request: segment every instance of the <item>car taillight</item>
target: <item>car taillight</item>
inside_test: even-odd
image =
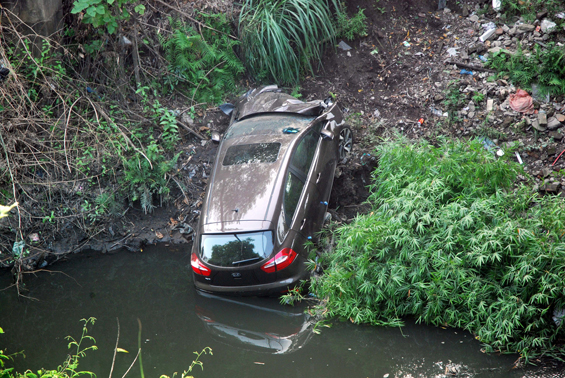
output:
[[[193,270],[196,274],[206,276],[210,276],[211,272],[211,270],[205,266],[203,264],[197,256],[196,253],[192,253],[191,258],[191,265]]]
[[[272,273],[276,271],[281,270],[287,267],[296,259],[297,253],[289,248],[285,248],[279,252],[271,259],[264,264],[261,268],[264,271],[268,273]]]

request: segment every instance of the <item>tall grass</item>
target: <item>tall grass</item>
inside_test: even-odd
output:
[[[343,317],[357,323],[400,326],[404,316],[414,316],[419,322],[468,329],[483,343],[486,350],[504,353],[519,353],[525,361],[541,354],[565,357],[565,332],[562,320],[558,327],[552,318],[555,309],[565,308],[565,206],[561,197],[541,197],[527,186],[514,187],[515,178],[522,170],[517,164],[499,159],[485,150],[479,142],[442,141],[437,148],[424,141],[413,145],[405,140],[386,142],[378,148],[379,165],[375,172],[369,200],[373,207],[371,214],[359,216],[349,225],[341,227],[337,232],[338,240],[335,252],[328,256],[326,274],[311,284],[318,297],[327,298],[327,315]]]
[[[325,43],[335,43],[335,23],[331,9],[337,10],[336,4],[329,0],[244,0],[239,19],[239,33],[244,61],[250,74],[259,80],[268,79],[280,84],[295,84],[299,81],[299,77],[302,69],[312,73],[314,69],[312,62],[320,62]]]

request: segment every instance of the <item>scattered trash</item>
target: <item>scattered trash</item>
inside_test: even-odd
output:
[[[510,107],[514,110],[521,113],[528,114],[534,114],[533,99],[525,90],[518,89],[516,93],[509,96]]]
[[[540,26],[543,33],[550,33],[556,30],[557,26],[557,24],[548,19],[544,19],[541,23],[541,26]]]
[[[493,9],[497,12],[500,11],[501,7],[501,0],[492,0],[492,5]]]
[[[443,112],[440,110],[432,106],[431,105],[430,110],[434,115],[442,117],[447,117],[448,115],[448,113],[447,112]]]
[[[493,141],[486,137],[481,137],[483,138],[479,138],[479,140],[487,151],[492,152],[496,145]]]
[[[564,319],[562,318],[565,318],[565,309],[561,309],[555,308],[553,312],[553,320],[558,327],[560,326]]]
[[[555,15],[556,17],[561,19],[565,19],[565,12],[561,12]]]
[[[502,157],[504,155],[504,151],[501,149],[500,149],[496,151],[496,155],[500,157]]]
[[[224,114],[229,115],[232,113],[235,107],[233,104],[229,103],[224,103],[219,106],[219,108]]]
[[[379,110],[377,109],[375,109],[374,113],[373,111],[373,116],[377,118],[380,118],[381,116],[381,114]]]
[[[29,235],[30,240],[33,242],[39,242],[40,240],[38,233],[33,233]]]
[[[558,156],[553,163],[552,166],[554,166],[559,159],[564,152],[565,154],[565,150],[563,150]]]
[[[460,74],[463,75],[472,75],[474,74],[473,71],[470,71],[465,69],[461,69]]]
[[[421,125],[423,125],[425,121],[424,118],[419,118],[421,119],[418,119],[417,123]]]
[[[352,48],[352,47],[348,45],[348,44],[343,41],[340,41],[338,45],[339,48],[345,51],[351,50]]]
[[[409,47],[410,45],[411,44],[407,41],[404,41],[403,44],[404,46]]]
[[[481,61],[486,62],[488,61],[488,58],[484,57],[486,56],[480,55],[478,57]]]
[[[523,163],[522,159],[521,158],[521,157],[517,151],[516,150],[515,154],[520,165],[524,164]]]
[[[446,6],[446,0],[439,0],[438,5],[438,10],[443,10]]]
[[[281,131],[285,134],[294,134],[299,132],[299,129],[297,128],[292,127],[288,127],[282,130],[284,131]]]
[[[494,109],[494,100],[492,99],[487,99],[486,111],[489,112],[493,111]]]
[[[485,31],[492,30],[492,29],[496,29],[496,24],[493,22],[489,22],[484,24],[483,23],[482,27]]]
[[[488,40],[494,35],[495,35],[496,29],[489,29],[479,37],[479,40],[482,42],[484,42]]]
[[[23,250],[25,246],[25,241],[21,240],[23,241],[15,242],[13,245],[12,252],[14,256],[14,257],[18,258],[23,255]]]
[[[534,83],[533,85],[532,83],[532,96],[534,100],[547,103],[550,101],[550,97],[548,92],[543,94],[538,84]]]
[[[453,56],[457,56],[458,52],[457,53],[457,48],[449,48],[447,51],[448,54],[453,57]]]

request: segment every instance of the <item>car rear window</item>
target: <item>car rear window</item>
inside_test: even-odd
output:
[[[271,163],[277,161],[278,155],[281,145],[280,143],[257,143],[255,144],[251,144],[235,145],[228,148],[222,163],[225,166],[252,163]]]
[[[270,256],[273,250],[273,237],[271,231],[260,231],[262,232],[223,234],[205,234],[201,236],[200,251],[202,260],[212,265],[227,267],[252,264],[260,261]]]
[[[249,135],[280,135],[283,129],[291,127],[293,128],[302,129],[317,117],[289,114],[269,114],[267,115],[259,115],[237,122],[229,128],[224,138],[227,139]]]

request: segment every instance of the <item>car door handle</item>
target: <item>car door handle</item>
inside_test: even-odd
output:
[[[300,230],[302,230],[306,222],[306,218],[304,218],[301,223]]]
[[[318,184],[320,182],[321,176],[321,172],[317,174],[316,184]]]

